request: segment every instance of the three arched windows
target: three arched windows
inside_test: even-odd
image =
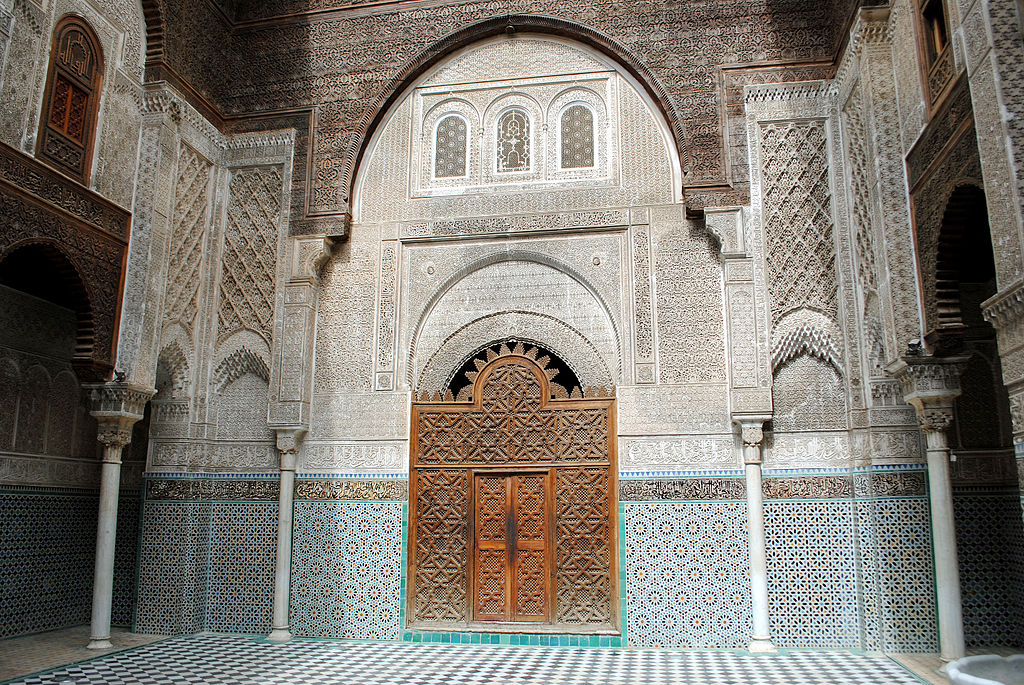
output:
[[[61,20],[55,28],[39,134],[38,155],[70,175],[84,182],[88,182],[103,68],[103,61],[99,41],[90,27],[80,17],[68,16]]]
[[[513,107],[500,114],[495,123],[493,158],[494,169],[499,173],[531,171],[533,162],[531,129],[532,121],[528,112],[520,107]],[[558,137],[560,169],[582,169],[595,167],[595,116],[588,106],[576,103],[564,108],[559,117]],[[469,127],[465,118],[458,114],[446,114],[437,121],[434,133],[434,165],[433,174],[435,178],[462,178],[468,173]]]

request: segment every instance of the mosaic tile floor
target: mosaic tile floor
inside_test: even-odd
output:
[[[200,635],[173,638],[9,682],[13,685],[192,685],[245,685],[253,683],[280,685],[484,685],[680,685],[686,683],[706,685],[778,685],[784,683],[833,685],[838,682],[856,684],[919,685],[922,681],[890,659],[839,652],[792,652],[780,655],[754,657],[727,652],[684,652],[540,647],[387,643],[296,640],[281,645],[238,636]]]
[[[0,682],[10,679],[136,647],[163,639],[163,636],[132,633],[123,628],[113,627],[111,633],[114,647],[108,650],[90,650],[85,647],[89,641],[90,629],[88,624],[0,640]]]

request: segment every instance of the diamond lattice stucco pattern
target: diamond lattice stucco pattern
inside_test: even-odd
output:
[[[230,183],[230,200],[227,212],[227,226],[225,235],[219,316],[219,335],[221,339],[235,330],[246,328],[262,335],[269,343],[273,318],[278,235],[278,227],[281,216],[282,188],[282,170],[278,167],[246,169],[236,172]]]

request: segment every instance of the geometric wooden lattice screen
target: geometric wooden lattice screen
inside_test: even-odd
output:
[[[500,631],[503,625],[554,624],[567,631],[584,632],[617,628],[617,501],[614,398],[605,389],[568,393],[549,378],[548,359],[518,343],[512,351],[505,345],[479,363],[470,392],[460,393],[460,401],[436,394],[413,403],[411,429],[409,568],[408,614],[411,626],[432,628],[477,625]]]

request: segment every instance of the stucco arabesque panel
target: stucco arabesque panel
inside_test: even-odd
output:
[[[605,360],[606,369],[617,379],[621,374],[623,339],[622,311],[625,304],[622,299],[621,279],[624,232],[620,229],[613,231],[579,232],[563,238],[537,238],[510,243],[506,240],[490,240],[483,243],[475,242],[407,244],[404,250],[402,280],[404,284],[417,283],[418,287],[404,287],[401,296],[399,339],[405,381],[411,383],[414,379],[413,355],[429,354],[419,349],[414,337],[438,300],[459,282],[477,270],[491,265],[514,260],[526,263],[543,264],[564,274],[568,284],[574,282],[591,293],[600,309],[609,320],[615,345],[614,356]],[[520,297],[528,297],[529,284],[509,283],[509,305],[501,309],[523,309],[512,304],[518,291]],[[475,347],[463,351],[467,355],[474,351]],[[489,341],[476,341],[477,346]]]
[[[431,196],[425,197],[415,189],[423,185],[422,175],[430,172],[425,167],[415,174],[409,172],[430,156],[423,153],[422,146],[433,142],[423,138],[421,120],[431,114],[423,111],[417,98],[408,98],[392,113],[361,167],[355,189],[356,204],[354,223],[377,223],[395,221],[429,221],[443,218],[472,217],[501,217],[671,203],[676,199],[672,182],[673,164],[665,135],[649,105],[621,76],[613,76],[608,92],[615,115],[610,117],[607,174],[573,180],[558,171],[549,174],[549,180],[535,179],[517,182],[506,181],[498,175],[483,173],[481,185],[433,191]],[[493,152],[484,144],[479,153],[481,169],[491,169]],[[559,88],[551,87],[543,95],[554,105],[559,101]],[[485,108],[487,91],[482,91],[477,107]],[[538,133],[551,137],[555,135],[549,123],[548,131]],[[503,71],[492,75],[501,79]],[[543,158],[544,149],[536,151]]]
[[[581,338],[589,342],[590,353],[574,354],[570,364],[604,368],[602,373],[588,373],[586,368],[577,369],[592,379],[611,380],[610,369],[619,374],[621,367],[620,340],[610,311],[578,277],[559,265],[535,255],[533,259],[514,258],[486,263],[478,268],[469,267],[468,273],[449,285],[439,297],[432,299],[427,313],[417,324],[410,349],[413,377],[445,342],[449,343],[463,330],[477,323],[476,335],[483,335],[485,330],[504,338],[493,316],[502,312],[519,311],[539,316],[536,332],[516,330],[540,342],[548,342],[549,335],[556,336],[550,342],[568,352],[576,346],[568,344],[570,340]],[[470,348],[450,351],[458,356],[467,357],[493,337],[466,341]],[[544,325],[544,321],[559,321],[566,335],[558,335],[558,328]],[[594,363],[589,362],[588,357],[595,352],[599,353]],[[618,276],[613,269],[604,275]]]

